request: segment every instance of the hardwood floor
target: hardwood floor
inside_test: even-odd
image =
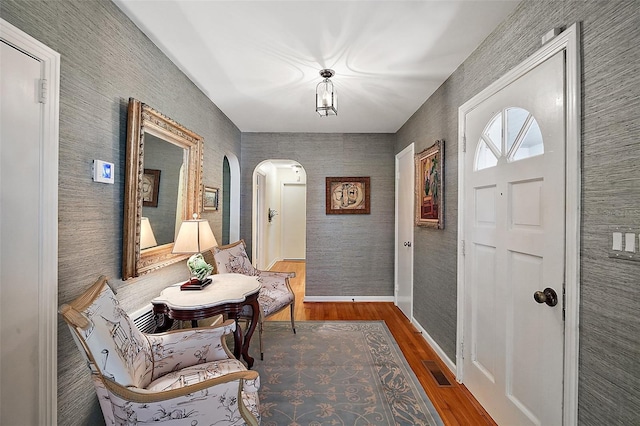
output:
[[[429,346],[419,332],[392,302],[363,302],[317,303],[303,302],[306,271],[304,261],[282,261],[275,264],[270,270],[277,271],[290,271],[296,273],[296,278],[289,280],[296,295],[294,315],[296,321],[315,320],[384,320],[404,354],[409,364],[446,425],[497,425],[464,386],[457,383],[454,376]],[[448,388],[440,386],[424,365],[423,360],[433,360],[451,384]],[[267,319],[270,321],[289,321],[291,310],[287,309]],[[265,356],[268,356],[268,345],[265,349]]]

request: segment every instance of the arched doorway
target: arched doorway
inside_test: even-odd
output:
[[[238,159],[233,153],[226,153],[223,160],[222,208],[222,244],[227,244],[239,240],[240,230],[240,168]]]
[[[303,167],[298,162],[291,160],[278,160],[272,159],[261,162],[255,169],[253,175],[253,204],[252,231],[252,258],[256,267],[260,269],[268,269],[276,262],[280,260],[304,260],[306,256],[306,173]]]

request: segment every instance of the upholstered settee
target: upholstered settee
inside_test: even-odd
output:
[[[288,279],[295,277],[295,272],[277,272],[258,270],[252,264],[247,255],[245,243],[242,239],[234,243],[222,246],[214,247],[212,251],[214,260],[214,272],[219,273],[236,273],[258,277],[261,287],[258,300],[260,306],[259,327],[259,340],[261,357],[263,360],[263,327],[264,319],[290,306],[291,325],[294,335],[296,331],[294,318],[295,296]],[[242,312],[240,316],[250,317],[251,312]]]
[[[259,376],[256,371],[248,371],[244,365],[233,357],[226,345],[224,336],[235,331],[235,322],[230,320],[217,326],[173,331],[159,334],[145,334],[140,331],[119,304],[105,277],[101,277],[96,283],[77,299],[60,307],[60,312],[67,323],[89,369],[104,417],[107,425],[133,425],[159,422],[170,425],[256,425],[260,423],[258,394]]]

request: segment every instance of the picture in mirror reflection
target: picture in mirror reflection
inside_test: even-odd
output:
[[[157,170],[162,177],[156,181],[159,182],[155,199],[155,207],[144,203],[142,216],[147,217],[153,226],[153,231],[158,245],[168,244],[174,241],[182,221],[184,181],[184,151],[181,147],[145,132],[145,141],[144,162],[145,174],[147,169]]]

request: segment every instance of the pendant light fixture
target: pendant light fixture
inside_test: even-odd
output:
[[[330,78],[334,76],[335,72],[330,69],[324,69],[319,71],[320,75],[324,80],[319,83],[316,88],[316,112],[321,116],[337,115],[337,93],[332,82],[331,82]]]

